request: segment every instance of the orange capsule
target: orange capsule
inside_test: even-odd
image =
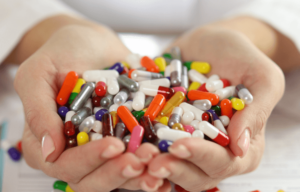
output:
[[[146,68],[146,70],[150,72],[159,73],[159,68],[152,59],[151,59],[147,56],[145,56],[141,58],[141,65]]]
[[[160,94],[157,94],[152,101],[144,115],[145,116],[149,116],[150,120],[153,121],[156,117],[160,111],[161,111],[165,104],[166,100],[164,96]]]
[[[222,116],[225,115],[231,119],[232,115],[233,115],[232,104],[230,100],[228,99],[223,99],[221,102],[220,106],[221,108],[221,114]]]
[[[119,122],[119,116],[118,116],[116,111],[111,111],[110,113],[112,117],[113,122],[112,120],[113,124],[113,128],[115,128],[117,123]]]
[[[62,106],[66,104],[67,103],[70,96],[77,82],[78,76],[76,72],[72,71],[68,73],[66,77],[60,90],[56,99],[57,103]]]
[[[119,106],[117,110],[117,114],[126,126],[129,131],[132,132],[133,128],[138,125],[139,125],[138,121],[136,119],[128,109],[126,106]]]
[[[129,69],[128,76],[130,79],[131,77],[131,73],[137,69],[131,69],[130,71]]]
[[[192,90],[188,92],[188,98],[191,100],[201,100],[206,99],[210,101],[211,101],[212,106],[213,105],[217,105],[219,101],[219,96],[213,93],[200,91],[198,90]]]

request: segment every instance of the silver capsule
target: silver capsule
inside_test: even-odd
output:
[[[130,133],[129,135],[127,135],[123,138],[123,142],[124,142],[126,149],[127,147],[131,137]]]
[[[74,125],[79,125],[83,122],[86,117],[87,119],[87,117],[92,115],[92,111],[91,109],[87,107],[84,107],[80,109],[72,116],[71,121]]]
[[[101,107],[106,108],[108,109],[113,103],[113,97],[115,96],[111,95],[107,95],[106,97],[102,98],[100,103],[101,105]]]
[[[242,84],[240,84],[236,86],[236,92],[240,99],[244,101],[246,103],[244,104],[249,104],[253,102],[253,97],[249,90]]]
[[[164,128],[169,129],[171,128],[161,123],[155,122],[157,123],[153,123],[154,129],[156,133],[160,128]]]
[[[151,103],[154,98],[153,96],[149,96],[145,99],[145,103],[144,108],[147,108]]]
[[[204,111],[209,110],[212,106],[211,102],[209,100],[205,99],[203,100],[196,100],[193,102],[193,106],[195,106],[195,107]]]
[[[182,64],[180,60],[174,59],[176,60],[172,60],[172,62],[170,64],[171,67],[170,72],[170,81],[172,86],[175,87],[181,86],[181,82],[182,68]]]
[[[95,123],[96,120],[94,115],[93,115],[91,116],[90,116],[84,119],[82,123],[81,123],[79,127],[79,131],[81,132],[85,131],[83,132],[89,133],[93,127]]]
[[[127,101],[128,98],[130,93],[126,88],[122,88],[118,94],[114,97],[114,104],[122,105],[123,104]]]
[[[172,57],[172,59],[177,59],[181,61],[181,52],[180,48],[176,46],[177,47],[172,47],[170,51],[170,53]]]
[[[127,75],[122,75],[117,78],[118,82],[121,86],[125,87],[131,92],[137,92],[139,89],[139,84],[126,76]]]
[[[92,94],[95,88],[95,83],[91,82],[87,82],[83,88],[80,92],[76,97],[70,106],[70,109],[74,111],[76,111],[83,107]]]
[[[124,123],[122,122],[120,122],[116,124],[115,131],[115,136],[120,139],[122,140],[124,138],[126,131],[126,127]]]
[[[183,87],[187,89],[188,89],[189,83],[188,74],[188,70],[186,66],[183,66],[182,69],[181,83],[181,87]]]
[[[172,128],[173,125],[177,123],[180,123],[182,114],[183,114],[183,112],[182,108],[178,107],[175,107],[172,112],[172,113],[168,122],[168,126]]]

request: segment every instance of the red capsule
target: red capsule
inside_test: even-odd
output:
[[[102,118],[102,133],[103,137],[112,136],[114,136],[113,121],[111,114],[107,113],[103,115]]]
[[[178,192],[190,192],[184,189],[180,186],[176,184],[175,185],[175,190]]]
[[[207,190],[205,191],[208,192],[221,192],[221,190],[219,190],[216,186],[215,188]]]
[[[192,90],[188,92],[188,98],[191,100],[201,100],[206,99],[210,101],[211,101],[212,106],[213,105],[217,105],[219,101],[219,96],[213,93],[205,92],[196,90]]]
[[[105,82],[100,81],[96,84],[95,91],[95,92],[97,96],[105,96],[105,95],[107,91],[107,86]]]
[[[77,146],[77,139],[75,134],[74,136],[68,137],[66,139],[66,149],[72,148]]]
[[[145,132],[144,133],[144,138],[148,141],[152,143],[154,143],[158,138],[155,131],[150,119],[149,116],[144,116],[142,117],[141,117],[140,121],[140,125],[144,128]]]
[[[229,81],[226,79],[220,79],[223,83],[223,88],[227,87],[231,85],[230,81]]]
[[[120,75],[125,74],[129,72],[129,69],[128,68],[124,66],[124,68]]]
[[[70,121],[69,121],[65,123],[64,128],[64,135],[67,137],[74,136],[76,132],[74,124]]]
[[[206,83],[203,83],[198,89],[199,91],[208,92],[208,90],[206,88]]]
[[[18,151],[21,153],[22,153],[22,141],[20,140],[17,144],[16,146]]]
[[[101,99],[104,97],[95,96],[97,97],[93,97],[92,99],[92,103],[93,107],[101,107]]]

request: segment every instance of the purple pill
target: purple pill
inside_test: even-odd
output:
[[[103,122],[102,121],[102,116],[110,111],[106,110],[108,109],[102,109],[98,111],[97,111],[95,115],[96,120]]]
[[[69,111],[68,107],[64,106],[61,106],[58,110],[58,114],[62,117],[64,118]]]
[[[10,156],[13,161],[19,161],[21,157],[21,154],[16,148],[12,147],[8,150],[9,157]]]
[[[84,83],[81,87],[81,91],[85,85]]]
[[[213,119],[214,121],[219,119],[219,118],[215,111],[211,109],[206,111],[209,112],[211,115],[212,113]]]
[[[168,152],[168,150],[169,146],[170,146],[174,143],[171,141],[165,140],[161,140],[158,145],[159,148],[161,152]]]
[[[112,70],[116,70],[119,74],[123,72],[124,68],[123,64],[118,62],[119,63],[116,63],[108,69]]]

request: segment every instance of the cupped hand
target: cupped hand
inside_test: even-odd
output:
[[[63,132],[63,123],[57,112],[56,97],[58,93],[66,75],[70,71],[76,71],[80,76],[85,70],[100,69],[109,66],[116,62],[121,61],[129,54],[128,50],[121,42],[114,33],[105,28],[100,28],[94,29],[87,27],[74,25],[65,27],[59,30],[37,51],[21,65],[15,79],[15,88],[22,101],[25,113],[25,128],[23,136],[23,145],[24,157],[27,163],[33,168],[40,169],[50,176],[66,181],[76,191],[103,191],[107,192],[119,187],[133,189],[147,188],[147,186],[156,190],[161,187],[161,191],[165,191],[169,184],[164,184],[162,179],[158,179],[151,176],[145,171],[145,165],[140,159],[146,158],[143,153],[137,152],[136,154],[128,153],[123,153],[125,149],[123,142],[116,138],[106,138],[73,148],[64,151],[65,147],[65,140]],[[158,154],[158,150],[153,146],[144,145],[141,149],[147,150],[151,156],[151,158]]]
[[[279,67],[252,44],[246,37],[239,33],[228,29],[213,27],[207,27],[194,30],[185,34],[174,42],[172,46],[178,46],[181,48],[183,61],[204,61],[210,63],[212,69],[208,76],[212,74],[217,74],[222,78],[228,79],[234,85],[243,84],[252,94],[255,100],[250,104],[245,106],[243,110],[236,112],[233,116],[227,129],[230,139],[230,143],[228,147],[224,147],[212,142],[197,138],[189,138],[178,140],[169,148],[170,154],[165,154],[159,155],[152,160],[149,165],[148,172],[152,175],[158,178],[166,178],[189,191],[199,191],[215,187],[220,181],[230,176],[246,173],[254,170],[258,165],[262,157],[264,146],[264,135],[266,122],[273,109],[283,94],[284,88],[284,77],[282,72]]]

